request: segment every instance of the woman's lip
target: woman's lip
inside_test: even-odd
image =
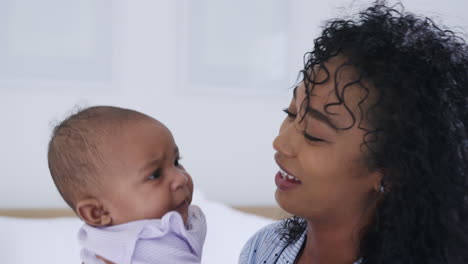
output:
[[[277,185],[278,189],[282,191],[286,191],[294,188],[302,184],[301,183],[301,182],[289,180],[290,179],[283,179],[281,175],[281,172],[277,172],[276,176],[275,177],[275,184]]]
[[[276,154],[275,157],[275,161],[280,169],[285,172],[289,175],[290,175],[298,179],[298,180],[302,180],[301,179],[297,177],[293,174],[291,173],[286,169],[282,166],[276,157]]]

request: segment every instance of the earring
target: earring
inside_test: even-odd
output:
[[[382,193],[386,192],[385,191],[385,188],[382,182],[379,188],[379,192]]]

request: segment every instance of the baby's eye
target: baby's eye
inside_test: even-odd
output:
[[[180,166],[179,160],[180,162],[181,157],[177,157],[174,162],[175,167],[176,166]]]
[[[160,178],[162,174],[161,173],[159,169],[157,170],[151,174],[148,178],[148,179],[153,180]]]

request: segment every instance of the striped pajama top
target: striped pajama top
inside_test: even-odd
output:
[[[296,242],[288,244],[281,240],[281,235],[279,231],[283,223],[282,221],[268,225],[260,230],[252,237],[248,241],[242,249],[239,259],[239,264],[294,264],[296,257],[300,251],[306,237],[306,230]],[[360,264],[361,261],[357,261],[353,264]]]

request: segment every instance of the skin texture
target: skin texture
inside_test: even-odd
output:
[[[77,203],[76,210],[80,217],[89,224],[95,226],[103,226],[116,225],[132,221],[144,219],[158,219],[170,211],[178,211],[186,223],[188,212],[188,207],[191,203],[193,190],[193,181],[182,165],[178,163],[179,157],[179,152],[171,133],[163,124],[152,118],[145,118],[137,120],[128,120],[121,126],[114,128],[119,133],[112,133],[102,138],[101,152],[104,164],[100,170],[99,177],[100,185],[97,192],[89,197],[85,197]]]
[[[365,132],[359,128],[357,123],[350,129],[342,130],[338,129],[351,126],[353,121],[346,109],[341,105],[328,108],[329,114],[324,111],[324,105],[337,101],[334,91],[335,85],[346,84],[355,79],[355,71],[351,66],[336,68],[344,63],[344,57],[335,57],[325,64],[331,75],[326,82],[316,85],[311,94],[309,106],[304,101],[306,95],[304,84],[299,85],[295,90],[293,99],[287,109],[288,116],[281,125],[279,134],[273,143],[276,161],[281,168],[301,181],[299,185],[287,190],[276,189],[275,197],[279,205],[286,211],[307,220],[308,224],[307,240],[303,251],[296,263],[352,263],[358,254],[358,242],[362,228],[369,224],[378,200],[378,190],[382,177],[382,171],[371,171],[366,164],[365,149],[361,146]],[[360,115],[358,104],[363,96],[361,87],[348,87],[345,94],[345,100],[348,107],[356,116]],[[314,71],[318,80],[326,80],[326,73],[317,67]],[[323,115],[309,113],[302,119],[305,107],[312,107]],[[365,122],[360,126],[366,126]]]

